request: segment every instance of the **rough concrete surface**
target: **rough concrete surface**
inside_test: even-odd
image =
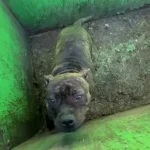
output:
[[[89,114],[87,115],[87,119],[92,119],[97,118],[103,115],[106,115],[133,108],[150,103],[150,96],[149,92],[150,86],[150,14],[150,8],[146,8],[139,10],[133,11],[129,13],[124,14],[91,22],[87,24],[87,28],[94,40],[97,50],[93,51],[94,56],[93,60],[95,72],[94,71],[95,80],[96,92],[91,103]],[[50,73],[52,68],[52,63],[54,59],[53,54],[55,48],[57,35],[60,31],[60,29],[56,30],[50,31],[49,32],[36,35],[31,37],[31,48],[33,55],[33,66],[35,70],[35,77],[38,83],[39,84],[35,84],[37,87],[40,100],[44,100],[43,75]]]

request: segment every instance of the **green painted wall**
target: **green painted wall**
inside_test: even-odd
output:
[[[35,31],[42,29],[54,27],[57,27],[61,25],[68,25],[69,23],[73,23],[76,19],[90,14],[94,14],[97,16],[102,16],[115,14],[117,12],[122,12],[126,9],[128,8],[130,9],[137,8],[144,5],[145,4],[150,4],[150,0],[43,0],[41,3],[41,0],[5,0],[5,1],[8,5],[17,18],[20,23],[25,27],[30,30]]]
[[[36,116],[35,111],[36,107],[37,106],[33,105],[34,101],[33,96],[35,96],[30,93],[33,92],[31,83],[31,73],[32,75],[28,52],[27,38],[25,38],[25,34],[14,18],[12,16],[1,1],[0,2],[0,59],[0,150],[4,150],[7,148],[17,144],[32,136],[35,132],[37,128],[36,127],[32,128],[36,120]]]
[[[150,105],[143,107],[129,111],[120,113],[113,115],[102,118],[104,119],[99,119],[89,122],[82,127],[78,130],[69,134],[60,133],[51,135],[48,133],[43,134],[31,139],[15,148],[12,150],[150,150],[150,143],[149,145],[150,139]]]

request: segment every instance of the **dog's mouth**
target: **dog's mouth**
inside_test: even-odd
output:
[[[76,131],[78,128],[74,128],[76,127],[72,128],[64,128],[58,129],[61,131],[59,132],[64,132],[68,133]]]
[[[58,131],[63,132],[64,132],[68,133],[73,132],[79,129],[82,125],[82,123],[76,123],[73,125],[66,125],[68,126],[64,125],[63,125],[59,123],[60,124],[55,124],[55,128],[56,127]]]
[[[68,128],[61,127],[57,129],[61,132],[69,133],[74,132],[80,128],[80,126],[76,127]]]

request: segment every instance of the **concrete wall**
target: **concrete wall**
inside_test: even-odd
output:
[[[1,1],[0,2],[0,59],[0,150],[4,150],[14,145],[18,144],[33,135],[37,129],[36,124],[37,126],[36,117],[36,105],[32,103],[34,103],[34,99],[32,93],[33,93],[32,86],[32,69],[29,55],[28,51],[29,47],[27,44],[27,39],[25,33],[12,16]]]

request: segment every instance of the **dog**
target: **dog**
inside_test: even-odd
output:
[[[66,132],[72,132],[78,129],[84,122],[86,114],[88,110],[91,99],[91,90],[93,83],[92,63],[91,52],[93,48],[93,43],[92,39],[90,35],[82,26],[83,23],[90,20],[93,16],[88,16],[90,17],[80,19],[72,25],[67,27],[62,30],[58,36],[57,41],[55,52],[54,62],[54,66],[51,74],[45,75],[46,87],[46,108],[49,115],[53,117],[54,124],[59,131]]]

